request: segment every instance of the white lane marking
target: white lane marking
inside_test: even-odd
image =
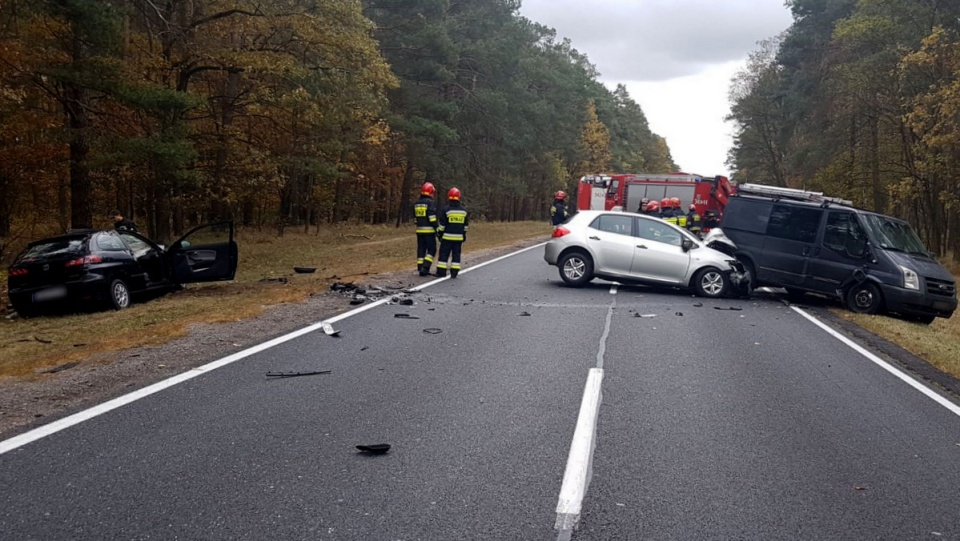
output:
[[[596,443],[599,408],[602,401],[602,386],[605,345],[609,335],[613,313],[616,307],[616,297],[609,306],[598,350],[596,367],[590,369],[585,387],[577,422],[569,453],[556,511],[555,529],[558,530],[558,541],[570,541],[573,530],[579,520],[583,501],[592,476],[592,464]],[[610,294],[616,294],[615,290]]]
[[[558,539],[570,539],[572,531],[580,517],[582,502],[592,476],[592,461],[596,440],[596,428],[601,400],[601,385],[603,377],[603,370],[599,368],[591,368],[586,382],[578,418],[569,454],[556,511],[557,515],[555,529],[559,531]]]
[[[871,361],[952,412],[960,417],[960,407],[903,372],[888,363],[859,345],[810,314],[795,306],[791,306],[792,309]]]
[[[0,442],[0,455],[133,402],[237,361],[322,328],[324,323],[334,323],[384,304],[388,303],[391,299],[387,297],[265,342],[180,374],[74,414]],[[463,270],[462,273],[488,265],[541,246],[546,243],[540,243]],[[418,291],[447,279],[441,278],[410,289],[410,291]]]

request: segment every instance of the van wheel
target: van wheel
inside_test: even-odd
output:
[[[558,265],[561,277],[566,284],[573,287],[581,287],[593,279],[593,263],[589,256],[581,252],[570,252],[562,257]]]
[[[846,297],[847,308],[851,311],[857,313],[870,314],[874,314],[880,311],[883,303],[882,295],[878,287],[870,282],[863,282],[853,286],[848,291]]]
[[[126,284],[122,280],[116,279],[111,282],[108,294],[110,304],[114,309],[119,310],[127,308],[131,302],[130,292]]]
[[[694,279],[694,288],[697,295],[710,298],[716,298],[724,296],[729,288],[730,281],[724,273],[713,267],[708,267],[697,272]]]

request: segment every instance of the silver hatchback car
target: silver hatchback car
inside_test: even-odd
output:
[[[670,286],[691,289],[698,295],[706,297],[722,297],[745,283],[743,266],[732,257],[709,247],[696,236],[681,228],[654,217],[625,212],[591,210],[578,212],[564,223],[555,227],[552,238],[545,246],[544,260],[549,264],[557,266],[564,282],[573,287],[581,287],[595,277],[616,281]]]

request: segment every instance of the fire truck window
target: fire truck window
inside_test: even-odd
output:
[[[676,197],[680,199],[683,209],[686,210],[687,206],[693,201],[694,189],[692,185],[688,186],[668,186],[664,197],[669,198]]]
[[[625,235],[632,235],[632,217],[627,215],[609,215],[605,214],[596,218],[590,227],[601,231]]]
[[[733,198],[726,211],[724,212],[721,224],[721,228],[764,234],[767,230],[768,223],[771,215],[772,206],[769,201],[755,201],[745,198]]]
[[[620,181],[618,180],[613,180],[610,184],[607,195],[610,197],[617,195],[619,187]]]
[[[817,208],[796,207],[784,205],[774,205],[770,214],[770,218],[767,230],[767,235],[806,243],[811,243],[816,241],[819,226],[823,211]]]

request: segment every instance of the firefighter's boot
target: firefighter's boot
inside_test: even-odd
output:
[[[459,271],[458,269],[451,269],[450,274],[452,279],[456,279],[458,275]]]
[[[441,277],[446,277],[447,271],[446,273],[446,269],[440,268],[438,268],[435,275],[437,277],[443,278]]]
[[[420,267],[419,274],[421,276],[428,276],[430,273],[430,263],[425,263]]]

